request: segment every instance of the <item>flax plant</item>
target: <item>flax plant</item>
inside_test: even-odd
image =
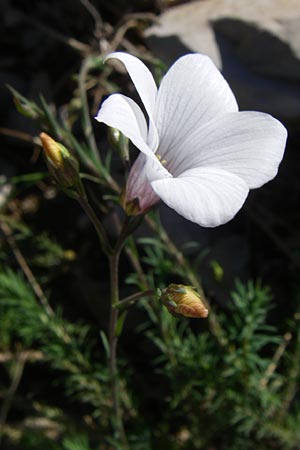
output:
[[[171,241],[159,222],[154,220],[151,212],[160,199],[184,217],[202,226],[215,227],[230,221],[243,205],[250,189],[259,187],[275,177],[284,152],[287,133],[283,125],[276,119],[266,114],[255,112],[240,112],[230,87],[209,58],[201,54],[186,55],[179,59],[166,74],[158,89],[150,71],[137,57],[121,52],[115,52],[108,56],[107,60],[118,59],[124,64],[139,94],[147,115],[146,119],[139,105],[124,95],[113,93],[103,102],[95,118],[110,127],[116,149],[124,165],[123,186],[119,186],[111,169],[111,152],[98,149],[94,132],[95,125],[88,107],[85,85],[88,74],[105,63],[101,58],[92,58],[84,60],[79,77],[79,89],[84,137],[83,143],[75,137],[67,123],[59,120],[43,99],[39,107],[12,89],[19,110],[38,122],[41,130],[40,138],[46,163],[53,181],[64,193],[79,204],[92,223],[98,236],[101,251],[106,255],[110,276],[110,313],[107,336],[102,335],[107,351],[111,398],[113,440],[115,447],[125,450],[131,448],[124,422],[117,349],[126,316],[131,307],[142,304],[149,315],[149,320],[162,330],[163,339],[152,339],[163,353],[168,377],[178,384],[177,393],[171,401],[169,413],[179,405],[184,408],[183,401],[192,388],[193,380],[181,379],[179,359],[195,353],[195,346],[199,345],[210,361],[214,358],[215,346],[224,349],[227,360],[234,365],[240,363],[232,349],[249,349],[257,329],[245,328],[239,342],[234,341],[236,334],[226,327],[226,319],[216,315],[204,295],[201,284],[184,256]],[[182,283],[163,286],[143,271],[133,236],[142,221],[146,221],[156,234],[165,261],[175,258]],[[123,208],[121,225],[117,215],[118,235],[113,243],[103,219],[95,208],[85,185],[86,180],[99,184],[108,194],[101,209],[105,213],[118,204]],[[137,291],[121,299],[119,272],[120,255],[124,249],[137,274],[131,283],[137,287]],[[173,316],[181,318],[207,318],[214,342],[206,346],[205,337],[193,338],[186,321],[180,331],[175,327],[176,321]],[[245,365],[239,368],[242,376],[247,376],[250,369],[266,371],[266,376],[260,383],[269,383],[268,370],[258,358],[249,369],[246,356]],[[128,139],[142,152],[132,164],[128,145]],[[258,314],[260,304],[252,291],[255,305],[253,321],[260,326],[263,321]],[[251,428],[243,411],[233,419]],[[202,401],[204,405],[209,404],[208,391],[204,392]],[[218,398],[228,408],[232,403],[226,398]],[[207,443],[214,430],[211,426],[206,433]],[[180,345],[180,334],[187,337],[186,344]],[[211,379],[209,383],[212,397],[216,395]],[[280,342],[271,333],[268,342]],[[197,370],[193,361],[187,360],[192,370]],[[236,300],[235,306],[242,311],[243,305]],[[221,367],[225,378],[229,376],[225,367]],[[194,443],[195,448],[201,448],[201,441]],[[265,344],[256,342],[258,351]],[[267,303],[266,294],[261,301]],[[152,330],[145,333],[150,338]],[[266,420],[266,428],[272,424]],[[208,414],[214,413],[207,407]],[[240,321],[233,326],[240,327]]]

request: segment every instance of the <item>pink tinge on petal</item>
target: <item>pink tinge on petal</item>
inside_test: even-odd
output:
[[[131,168],[125,189],[122,198],[122,205],[128,216],[129,215],[138,215],[146,213],[149,209],[157,203],[160,199],[155,193],[147,179],[145,166],[147,158],[141,153]]]

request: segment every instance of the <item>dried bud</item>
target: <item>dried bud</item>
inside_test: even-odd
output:
[[[170,284],[167,288],[162,291],[160,299],[164,305],[165,305],[169,312],[175,316],[180,316],[192,318],[206,318],[208,315],[208,311],[202,302],[200,296],[193,287],[189,286],[185,286],[180,284]]]
[[[79,174],[79,165],[77,161],[63,145],[53,140],[50,136],[43,132],[40,136],[48,169],[50,173],[60,188],[69,196],[74,197],[78,194],[83,194],[83,188]]]

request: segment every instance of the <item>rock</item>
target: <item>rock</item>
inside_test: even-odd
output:
[[[197,52],[208,54],[222,71],[236,95],[241,109],[250,109],[268,112],[282,119],[290,120],[300,118],[300,6],[298,0],[220,0],[201,0],[171,8],[161,15],[159,24],[148,29],[146,33],[149,43],[156,55],[169,64],[184,53]]]

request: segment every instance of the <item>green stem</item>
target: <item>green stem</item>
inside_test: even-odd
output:
[[[106,232],[102,224],[95,213],[93,209],[90,205],[86,197],[82,196],[79,196],[77,200],[91,221],[98,235],[101,245],[102,248],[106,255],[110,255],[112,253],[112,249],[110,245],[107,237]]]
[[[111,292],[111,304],[114,308],[119,302],[119,267],[120,249],[118,249],[113,251],[112,255],[110,257],[110,272]]]
[[[117,352],[118,336],[116,333],[116,327],[119,315],[119,311],[118,306],[120,302],[119,299],[119,260],[122,249],[128,235],[128,228],[130,220],[126,217],[118,240],[112,253],[109,257],[110,271],[111,295],[110,317],[109,326],[109,346],[110,350],[109,357],[109,366],[114,414],[114,424],[116,436],[122,444],[122,449],[128,450],[129,448],[122,418],[122,411],[120,403],[120,396],[118,375],[117,362]]]
[[[81,180],[86,179],[84,180],[89,180],[97,184],[103,184],[102,180],[95,176],[90,174],[84,173],[80,173],[80,178]]]
[[[127,450],[129,449],[126,435],[123,423],[122,411],[120,403],[119,386],[118,374],[117,365],[117,348],[118,338],[115,333],[115,330],[118,318],[119,312],[117,308],[111,307],[110,321],[109,326],[109,343],[110,351],[109,364],[109,368],[111,384],[112,398],[113,404],[114,418],[113,425],[115,429],[115,434],[118,441],[122,442],[122,449]]]
[[[147,290],[136,293],[129,296],[119,301],[119,302],[116,307],[121,310],[128,308],[130,306],[137,301],[142,298],[148,297],[152,297],[156,295],[156,291],[153,289],[149,289],[151,290]]]
[[[94,161],[96,164],[100,174],[104,177],[110,187],[116,192],[120,193],[120,189],[118,185],[115,181],[111,176],[102,162],[98,149],[93,131],[92,124],[90,117],[89,107],[88,102],[86,90],[86,80],[91,66],[89,56],[83,62],[80,69],[78,81],[80,95],[81,99],[83,116],[83,129],[86,139],[91,150],[93,155]]]
[[[109,367],[114,415],[114,420],[113,424],[115,431],[116,437],[122,444],[122,449],[129,450],[126,436],[123,424],[122,416],[122,412],[120,404],[118,375],[117,366],[117,349],[118,337],[116,333],[116,329],[119,313],[117,306],[119,303],[119,260],[122,249],[128,234],[129,219],[126,218],[118,240],[114,249],[111,248],[105,230],[85,196],[81,195],[77,199],[79,203],[93,224],[96,230],[103,250],[109,258],[110,275],[111,295],[110,317],[109,324]]]
[[[80,69],[78,82],[79,86],[80,95],[82,104],[83,113],[84,127],[83,125],[85,135],[91,149],[96,162],[98,162],[102,166],[101,158],[100,157],[94,135],[90,118],[89,108],[87,99],[86,88],[86,81],[87,77],[90,67],[90,59],[86,58],[83,62]]]
[[[26,360],[18,357],[13,368],[11,384],[4,399],[0,412],[0,447],[1,447],[3,435],[4,427],[10,409],[15,395],[21,380],[23,373]]]
[[[286,384],[286,388],[283,397],[281,405],[277,417],[277,423],[282,424],[289,410],[292,401],[296,394],[299,389],[299,384],[300,360],[300,329],[298,323],[298,328],[296,338],[296,344],[292,359],[291,364],[290,370],[287,378],[288,382]],[[297,315],[296,318],[297,321]]]
[[[119,260],[121,248],[110,256],[110,267],[111,289],[111,305],[110,310],[109,333],[109,346],[110,350],[109,355],[109,367],[114,415],[114,426],[117,439],[122,443],[122,447],[124,450],[129,449],[128,445],[122,417],[122,411],[120,403],[119,386],[117,363],[117,351],[118,337],[116,333],[116,327],[119,315],[119,310],[116,306],[119,301]]]

